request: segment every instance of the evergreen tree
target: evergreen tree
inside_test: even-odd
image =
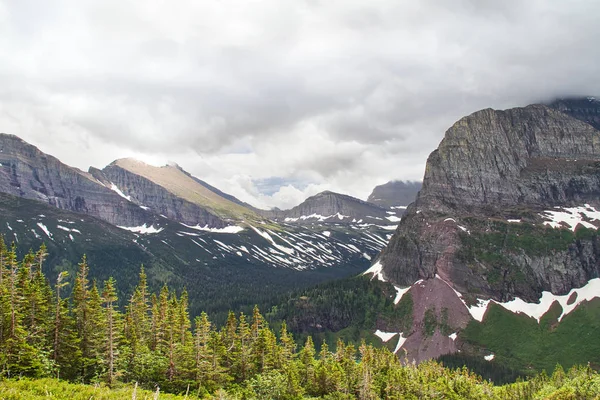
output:
[[[116,283],[112,277],[105,281],[102,293],[102,299],[105,309],[105,324],[106,329],[105,344],[105,355],[107,373],[106,375],[108,384],[111,385],[115,382],[115,366],[118,353],[117,349],[120,343],[121,330],[118,310],[115,309],[115,304],[118,300],[118,298],[115,287]]]

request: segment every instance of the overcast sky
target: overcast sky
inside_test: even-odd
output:
[[[479,0],[262,0],[127,1],[123,0],[0,0],[0,132],[15,134],[66,163],[86,170],[90,165],[101,168],[118,158],[133,157],[158,165],[171,161],[219,188],[257,206],[287,208],[322,190],[335,190],[365,199],[374,186],[394,179],[421,180],[428,154],[436,148],[446,129],[459,118],[482,108],[510,108],[559,96],[600,94],[600,25],[600,1]]]

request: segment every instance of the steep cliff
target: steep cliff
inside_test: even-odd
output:
[[[190,225],[197,225],[217,228],[221,228],[227,225],[225,221],[213,213],[209,212],[206,208],[180,197],[152,181],[142,176],[129,171],[114,163],[101,170],[90,168],[90,172],[94,177],[108,186],[113,185],[117,187],[128,197],[145,208],[174,220]]]
[[[25,198],[41,201],[61,209],[83,213],[96,217],[116,225],[132,226],[139,225],[152,219],[152,215],[124,198],[97,180],[90,174],[64,164],[57,159],[42,152],[34,146],[27,143],[14,135],[0,134],[0,191],[6,193]]]
[[[544,308],[547,312],[551,304],[539,303],[541,296],[567,295],[572,289],[581,287],[600,275],[600,239],[596,230],[600,224],[600,140],[600,132],[591,125],[543,104],[501,111],[486,109],[461,119],[449,129],[439,146],[428,158],[422,189],[402,220],[389,243],[378,257],[370,272],[379,279],[391,281],[400,289],[414,295],[420,286],[448,285],[445,296],[431,286],[428,296],[421,296],[420,308],[414,310],[416,324],[403,336],[408,337],[403,349],[417,360],[455,351],[454,339],[450,342],[435,333],[444,325],[455,333],[465,329],[470,319],[483,317],[489,299],[504,304],[525,304],[524,310]],[[455,318],[446,324],[440,323],[447,312],[462,315],[470,313],[472,318]],[[429,336],[423,334],[427,312],[431,326],[437,327]],[[439,296],[445,297],[441,304],[451,304],[451,299],[462,300],[445,312],[439,302]]]

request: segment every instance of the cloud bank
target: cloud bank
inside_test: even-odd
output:
[[[120,157],[135,157],[158,165],[173,160],[193,174],[255,206],[287,208],[322,190],[335,190],[365,199],[374,186],[393,179],[421,179],[428,154],[436,148],[446,129],[459,118],[482,108],[509,108],[560,96],[600,94],[599,66],[600,4],[591,0],[557,1],[478,0],[420,1],[375,0],[370,2],[347,0],[180,1],[175,4],[163,1],[59,0],[52,2],[0,0],[0,131],[17,135],[70,164],[86,170],[89,165],[101,167]]]

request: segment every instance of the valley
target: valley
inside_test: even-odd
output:
[[[449,129],[439,147],[429,157],[423,182],[393,182],[376,188],[366,201],[326,190],[287,210],[262,210],[236,199],[174,165],[156,167],[131,159],[120,159],[101,170],[78,171],[11,135],[0,135],[0,227],[5,242],[16,258],[26,260],[28,250],[46,246],[43,273],[50,283],[65,278],[64,296],[74,296],[83,256],[89,265],[89,280],[114,283],[119,307],[131,310],[142,266],[147,289],[155,294],[154,305],[165,290],[171,293],[171,303],[185,308],[183,319],[190,321],[206,312],[211,315],[211,332],[224,332],[233,315],[253,315],[277,331],[291,332],[299,343],[312,343],[315,352],[342,351],[338,346],[373,346],[370,351],[390,352],[399,362],[422,364],[435,359],[452,366],[465,365],[488,380],[502,384],[554,369],[557,362],[565,368],[586,364],[593,369],[600,368],[598,328],[599,269],[600,185],[596,167],[600,160],[600,130],[579,119],[581,108],[570,114],[540,104],[505,111],[483,110],[462,119]],[[220,385],[204,388],[212,393]],[[598,107],[596,102],[588,101],[588,107]],[[161,382],[168,388],[174,381]]]

